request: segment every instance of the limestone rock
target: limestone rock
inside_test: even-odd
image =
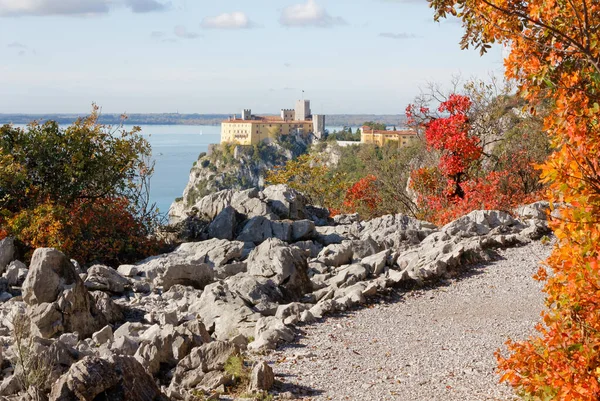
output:
[[[229,289],[226,283],[222,282],[219,282],[208,285],[204,290],[199,301],[190,306],[189,312],[195,314],[201,318],[208,331],[214,333],[214,337],[219,340],[226,340],[235,336],[241,334],[247,337],[253,335],[256,321],[260,318],[260,314],[251,309],[242,297]]]
[[[8,237],[0,241],[0,275],[3,274],[6,268],[14,259],[15,253],[14,238]]]
[[[215,341],[192,349],[190,353],[178,363],[174,373],[172,383],[187,389],[193,388],[201,383],[207,374],[210,372],[223,370],[225,364],[229,358],[239,354],[239,349],[234,343],[219,341]]]
[[[271,316],[262,318],[257,322],[255,330],[255,340],[248,345],[248,348],[253,350],[268,349],[275,349],[280,342],[290,342],[294,340],[295,336],[293,331],[283,323],[281,319]]]
[[[250,380],[249,388],[249,392],[254,392],[269,391],[272,387],[274,383],[274,374],[273,369],[269,366],[267,362],[263,361],[256,364],[252,370]]]
[[[299,249],[289,246],[281,241],[276,239],[269,239],[253,250],[247,260],[248,266],[248,273],[255,276],[268,278],[286,290],[286,295],[292,300],[297,299],[302,295],[310,291],[311,287],[307,274],[308,267],[306,258]]]
[[[94,265],[88,269],[86,278],[84,282],[85,286],[91,291],[106,291],[117,294],[121,294],[131,287],[131,282],[117,271],[109,267],[102,265]]]
[[[336,267],[341,266],[345,264],[351,263],[353,254],[352,245],[351,241],[346,241],[341,244],[333,244],[326,247],[319,253],[318,260],[324,264],[328,266],[332,266]]]
[[[114,356],[107,359],[92,356],[88,356],[71,366],[68,372],[59,379],[52,387],[49,401],[96,400],[99,395],[104,399],[114,401],[167,401],[167,398],[163,395],[151,376],[147,374],[141,364],[131,357],[123,356]]]
[[[23,285],[23,299],[31,310],[32,334],[44,337],[49,337],[62,332],[77,332],[83,339],[107,324],[103,314],[99,312],[94,301],[71,263],[64,254],[54,249],[48,248],[41,248],[34,251],[28,275]]]
[[[231,206],[227,206],[222,210],[208,226],[208,232],[209,238],[215,238],[220,239],[233,240],[236,227],[239,219],[237,211]]]
[[[297,220],[305,218],[307,214],[305,208],[307,202],[304,196],[300,193],[284,184],[267,186],[262,192],[266,199],[268,204],[273,212],[281,219],[286,219]]]
[[[8,286],[21,286],[25,280],[28,273],[28,270],[25,264],[17,260],[10,262],[7,268],[5,275],[7,282]]]

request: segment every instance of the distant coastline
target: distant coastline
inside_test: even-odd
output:
[[[162,113],[157,114],[130,114],[127,119],[123,121],[120,114],[105,114],[100,116],[100,123],[108,125],[117,125],[123,122],[129,125],[217,125],[230,116],[227,114],[194,114]],[[327,126],[348,126],[355,127],[360,126],[366,121],[371,121],[388,125],[402,125],[405,121],[405,115],[346,114],[326,115],[326,122]],[[86,114],[0,114],[0,125],[5,124],[27,124],[32,121],[45,121],[52,120],[56,121],[60,124],[70,124],[79,117],[84,117]]]

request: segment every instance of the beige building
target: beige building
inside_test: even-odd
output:
[[[310,101],[306,100],[297,101],[296,109],[282,109],[279,116],[266,116],[264,117],[252,115],[251,110],[244,109],[240,118],[234,116],[221,123],[221,143],[234,143],[242,145],[252,145],[257,144],[270,138],[273,139],[281,135],[298,135],[306,137],[313,135],[319,139],[323,137],[325,126],[325,116],[321,115],[311,115],[310,105]]]
[[[363,126],[361,129],[361,144],[374,144],[382,147],[386,143],[393,141],[397,142],[399,146],[407,146],[412,141],[416,139],[416,135],[415,131],[409,129],[403,130],[388,131],[386,130],[375,130],[367,126]]]

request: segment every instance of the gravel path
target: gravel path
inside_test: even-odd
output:
[[[533,243],[524,247],[499,251],[499,259],[488,264],[474,266],[457,279],[449,280],[434,288],[409,292],[397,291],[366,308],[331,317],[314,325],[303,327],[299,342],[277,350],[271,357],[277,379],[284,383],[283,391],[289,390],[305,400],[509,400],[516,399],[508,386],[498,384],[494,351],[502,346],[507,338],[523,339],[534,332],[533,327],[543,306],[541,284],[530,278],[549,254],[552,246]]]

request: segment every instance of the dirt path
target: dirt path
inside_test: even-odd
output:
[[[495,372],[496,362],[493,354],[508,338],[523,339],[532,333],[543,305],[543,295],[540,283],[534,281],[531,277],[551,251],[551,246],[534,243],[523,247],[499,251],[500,258],[489,264],[474,266],[458,279],[449,280],[439,287],[411,292],[398,292],[366,308],[329,318],[319,323],[304,327],[299,342],[280,349],[271,356],[277,379],[285,383],[285,388],[303,399],[318,400],[509,400],[515,398],[509,387],[498,384],[498,377]]]

